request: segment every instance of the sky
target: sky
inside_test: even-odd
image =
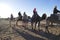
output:
[[[57,9],[60,10],[60,0],[0,0],[0,17],[1,17],[5,18],[10,17],[11,12],[15,18],[16,16],[17,18],[19,10],[23,16],[23,14],[25,11],[28,16],[32,16],[33,14],[33,9],[36,8],[37,10],[37,14],[38,12],[39,16],[42,16],[44,12],[45,14],[46,12],[47,16],[51,16],[49,15],[53,13],[54,6],[57,6]]]

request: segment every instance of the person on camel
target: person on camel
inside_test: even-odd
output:
[[[13,20],[13,14],[11,14],[11,19],[9,20]]]
[[[24,12],[23,16],[22,20],[23,18],[23,27],[26,28],[27,28],[28,24],[28,17],[26,13],[27,12]]]
[[[57,8],[57,6],[55,6],[53,10],[53,14],[57,14],[59,12],[60,14],[60,12]]]
[[[57,8],[57,6],[55,6],[53,10],[53,14],[51,14],[51,18],[56,20],[59,19],[59,14],[57,13],[60,13],[60,12]]]
[[[32,15],[33,19],[37,19],[35,18],[40,15],[37,14],[36,8],[34,8],[33,13],[33,17]]]
[[[22,16],[20,11],[18,14],[18,20],[22,20]]]

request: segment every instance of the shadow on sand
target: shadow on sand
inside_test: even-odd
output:
[[[47,38],[50,40],[60,40],[60,35],[55,35],[51,33],[47,33],[42,31],[43,30],[39,31],[34,30],[30,29],[26,29],[28,30],[35,33]]]
[[[23,37],[27,40],[45,40],[43,38],[39,38],[31,35],[27,33],[21,32],[19,32],[21,31],[15,28],[13,28],[14,32],[15,30],[19,35]]]

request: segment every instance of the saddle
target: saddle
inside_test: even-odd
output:
[[[51,14],[50,18],[52,18],[54,20],[59,20],[59,16],[56,14]]]

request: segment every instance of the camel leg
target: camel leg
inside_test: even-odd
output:
[[[49,34],[48,26],[46,26],[46,30]]]
[[[33,28],[33,22],[31,22],[32,30]]]
[[[16,22],[16,25],[18,25],[18,19]]]
[[[38,22],[38,30],[40,30],[40,22]]]
[[[51,26],[53,26],[53,22],[51,22]]]
[[[35,22],[35,28],[36,30],[36,26],[37,22]]]
[[[49,26],[49,22],[50,21],[46,20],[46,28],[45,28],[48,33],[49,33],[48,26]]]
[[[10,28],[11,26],[11,20],[9,20]]]

